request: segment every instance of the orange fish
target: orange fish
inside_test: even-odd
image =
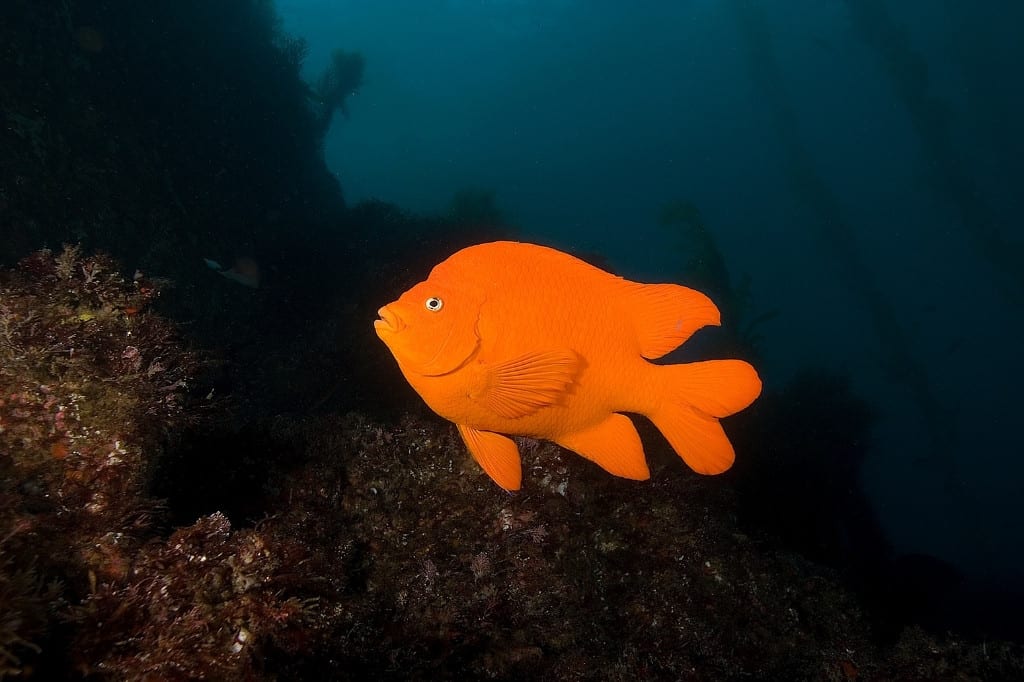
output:
[[[643,481],[650,476],[639,435],[625,412],[648,416],[687,464],[701,474],[718,474],[730,468],[735,452],[717,420],[747,407],[760,394],[761,382],[752,365],[740,360],[719,360],[660,366],[647,362],[673,351],[704,325],[720,325],[720,313],[708,296],[677,284],[642,284],[622,279],[558,250],[526,243],[496,242],[464,248],[435,267],[427,278],[381,309],[374,329],[393,354],[405,378],[436,413],[455,423],[470,452],[488,475],[506,491],[521,487],[521,460],[512,434],[550,440],[592,461],[616,476]]]

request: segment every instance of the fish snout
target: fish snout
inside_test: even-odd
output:
[[[379,319],[374,321],[374,327],[378,334],[385,333],[399,333],[405,326],[400,317],[391,310],[387,306],[383,306],[377,311]]]

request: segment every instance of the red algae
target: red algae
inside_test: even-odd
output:
[[[235,679],[250,676],[265,644],[289,651],[308,637],[293,634],[310,605],[307,597],[290,595],[295,566],[304,555],[294,542],[254,528],[233,533],[226,516],[213,514],[161,541],[158,531],[163,505],[148,495],[153,472],[177,430],[199,423],[206,399],[191,395],[190,386],[205,360],[185,344],[174,325],[151,310],[160,287],[140,274],[129,280],[121,276],[117,263],[102,254],[86,255],[69,245],[57,254],[44,250],[31,254],[13,269],[0,272],[0,615],[0,675],[68,674],[47,668],[63,658],[46,655],[51,649],[65,649],[77,672],[112,679],[221,677]]]

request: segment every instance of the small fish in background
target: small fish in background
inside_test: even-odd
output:
[[[455,423],[472,456],[498,485],[509,491],[521,488],[521,457],[512,435],[548,439],[590,460],[616,476],[643,481],[650,476],[639,434],[625,412],[648,416],[692,470],[705,474],[720,474],[733,464],[735,453],[718,420],[746,408],[760,394],[761,382],[753,366],[741,360],[719,360],[660,366],[647,361],[670,353],[703,326],[720,324],[719,310],[706,295],[676,284],[643,284],[622,279],[558,250],[528,243],[492,242],[462,249],[435,267],[427,278],[378,311],[375,332],[391,351],[406,379],[435,413]]]
[[[207,266],[226,278],[252,288],[258,288],[260,283],[260,268],[258,263],[254,259],[247,257],[238,257],[231,268],[225,269],[215,260],[204,258],[204,261]]]

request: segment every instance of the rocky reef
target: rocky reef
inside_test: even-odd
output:
[[[866,527],[863,497],[853,489],[869,419],[843,381],[815,378],[764,395],[750,413],[727,422],[742,453],[732,473],[711,479],[694,476],[651,428],[643,430],[653,478],[643,483],[617,479],[551,444],[523,440],[524,489],[512,496],[496,488],[469,457],[452,426],[423,409],[369,326],[376,309],[461,245],[509,236],[492,190],[477,188],[457,194],[447,217],[414,216],[381,201],[348,206],[321,153],[325,126],[343,124],[349,90],[362,79],[362,57],[340,50],[319,93],[300,77],[306,46],[283,32],[268,0],[121,3],[96,0],[7,0],[0,10],[0,164],[0,680],[625,679],[999,680],[1024,678],[1024,648],[977,631],[965,636],[890,619],[848,579],[888,549],[855,538]],[[723,261],[711,259],[701,272],[751,333],[733,343],[757,341],[741,282],[729,282]],[[692,206],[676,205],[665,220],[710,257],[717,249]],[[204,266],[203,259],[257,261],[263,277],[259,289],[236,286]]]
[[[213,356],[188,347],[178,329],[153,310],[162,282],[143,273],[123,278],[113,260],[66,247],[61,252],[37,251],[0,276],[0,677],[24,679],[434,679],[468,675],[496,679],[1004,679],[1024,674],[1024,652],[1019,645],[938,637],[910,627],[888,642],[879,638],[865,609],[836,572],[747,536],[738,528],[736,496],[724,478],[696,478],[648,428],[652,481],[636,482],[610,477],[591,464],[550,444],[521,439],[526,485],[513,496],[493,486],[468,456],[453,427],[427,414],[380,422],[360,413],[283,414],[239,428],[227,400],[210,391]],[[224,470],[259,470],[249,485],[217,486]],[[175,524],[179,510],[215,508],[197,518]],[[186,439],[215,442],[216,450],[183,445]],[[233,439],[211,436],[232,428],[250,433]]]
[[[252,667],[251,647],[258,639],[285,642],[308,605],[290,594],[281,578],[281,564],[291,571],[296,560],[291,540],[269,541],[256,529],[233,533],[223,515],[211,515],[164,538],[164,506],[149,494],[155,469],[180,430],[202,423],[211,401],[193,390],[208,358],[186,346],[174,326],[149,309],[164,283],[138,272],[126,279],[109,256],[82,254],[77,247],[65,247],[59,254],[39,250],[0,277],[0,677],[102,676],[110,679],[232,677]]]

